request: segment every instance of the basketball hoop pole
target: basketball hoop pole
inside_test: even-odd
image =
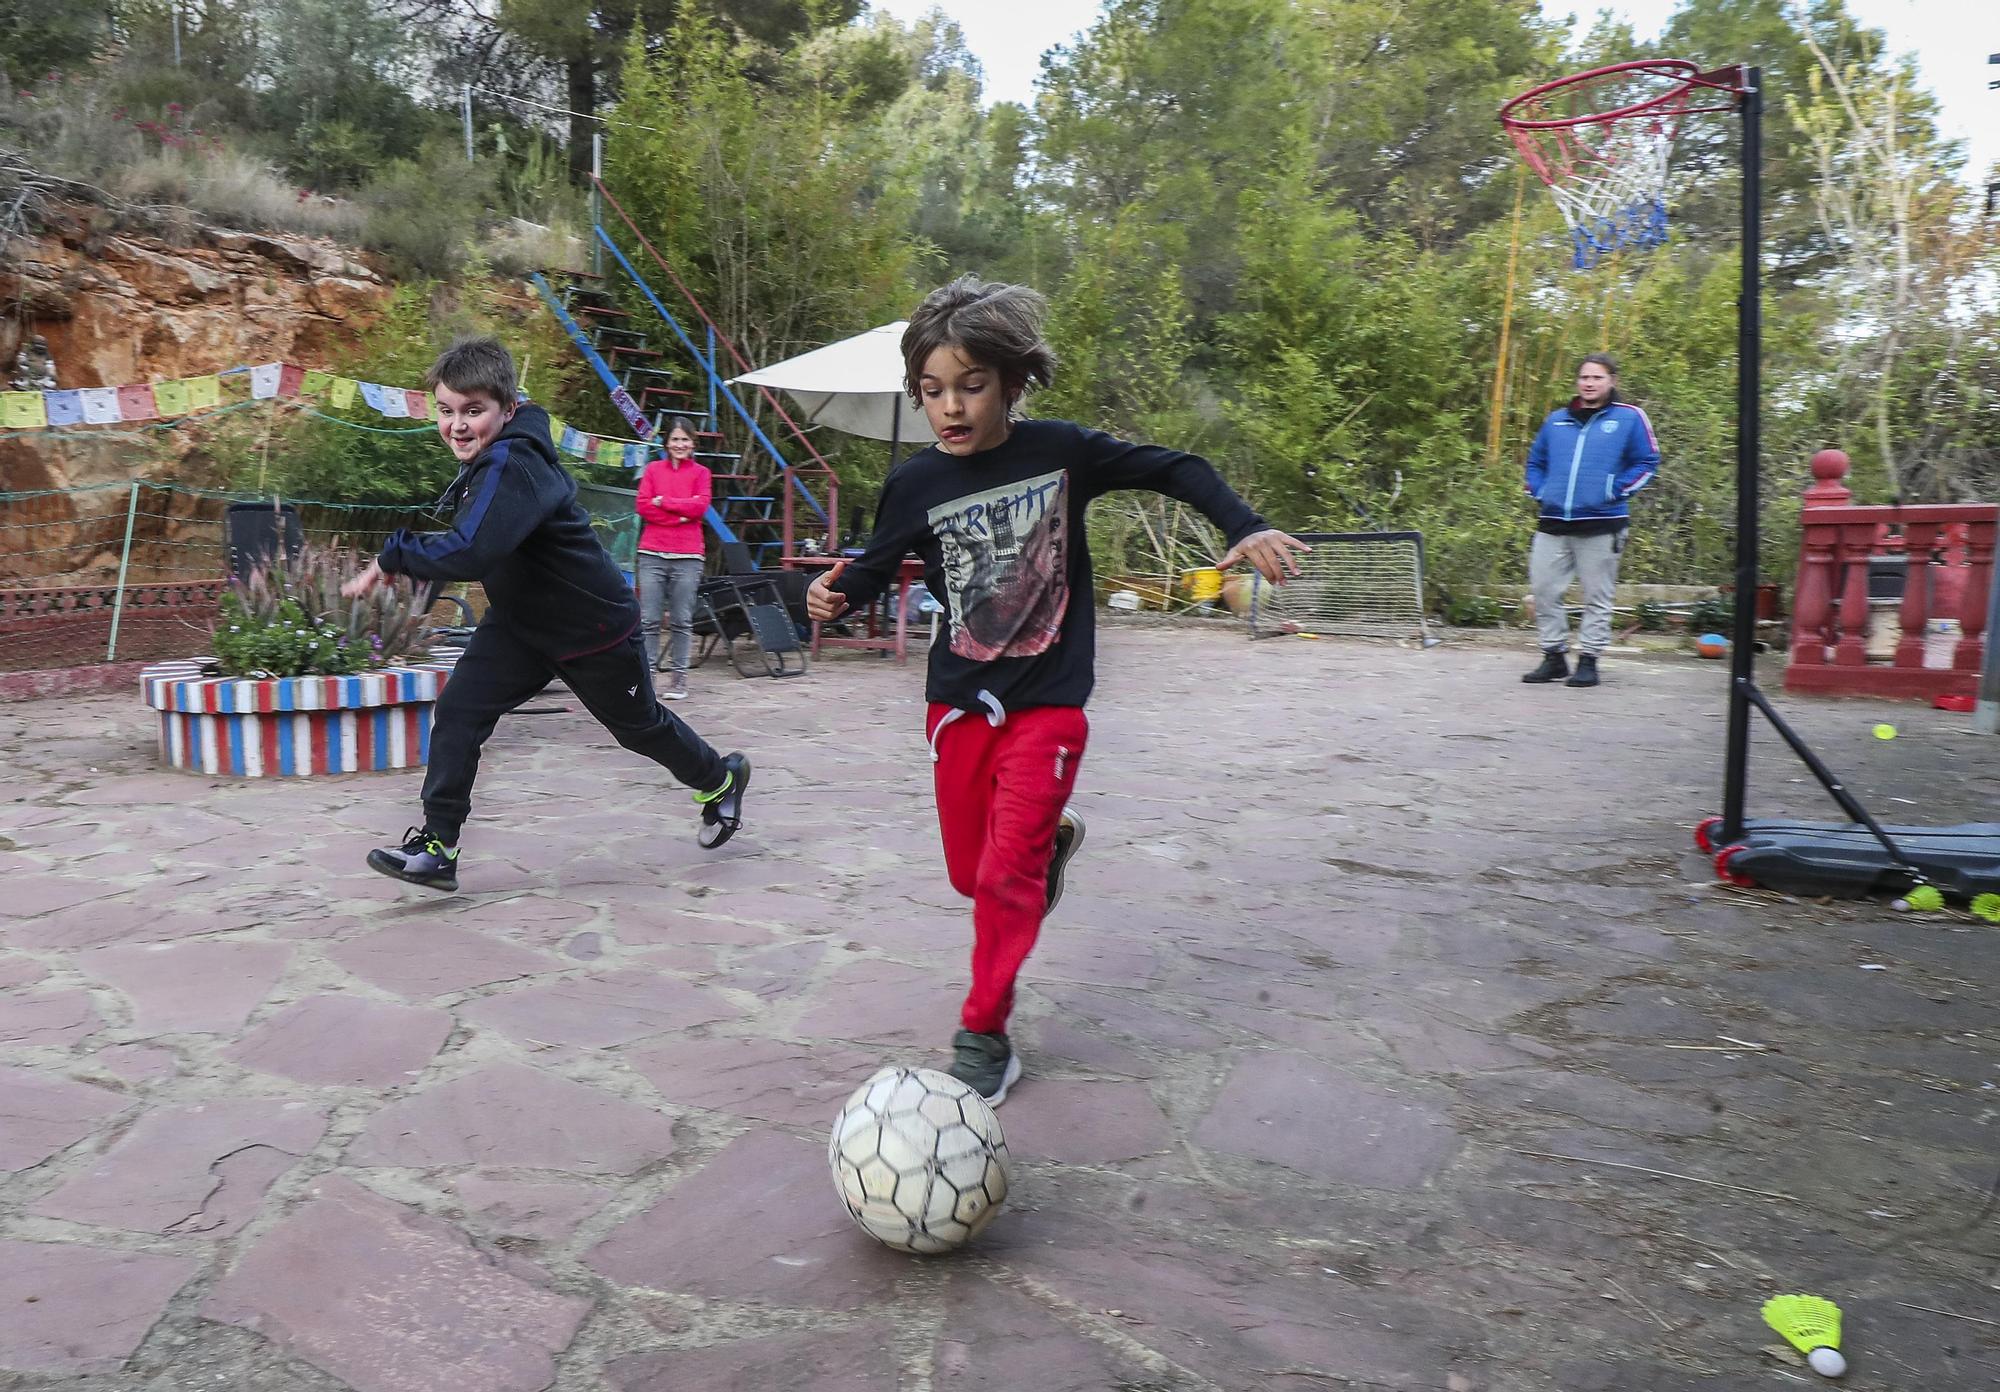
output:
[[[1721,845],[1739,841],[1744,831],[1749,731],[1754,673],[1759,566],[1761,295],[1761,68],[1752,65],[1740,69],[1736,95],[1741,119],[1741,234],[1738,345],[1739,349],[1736,540],[1737,548]]]

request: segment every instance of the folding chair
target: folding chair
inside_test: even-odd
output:
[[[694,629],[703,642],[695,665],[704,661],[718,644],[723,645],[731,665],[744,677],[763,675],[775,678],[804,675],[808,661],[800,637],[800,617],[803,613],[803,584],[789,584],[804,579],[791,573],[759,570],[747,545],[739,541],[721,543],[723,572],[703,580],[698,588]],[[747,665],[742,648],[754,650],[758,665]],[[787,588],[797,588],[796,603]]]

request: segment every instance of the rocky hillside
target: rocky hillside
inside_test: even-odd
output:
[[[41,219],[41,229],[9,240],[0,261],[0,365],[10,364],[27,336],[41,334],[54,354],[60,388],[111,386],[196,376],[239,365],[284,361],[315,367],[357,336],[387,299],[392,289],[347,248],[308,239],[195,227],[176,239],[136,230],[117,212],[81,203],[65,203]],[[138,466],[154,474],[173,467],[171,452],[136,452],[81,430],[72,436],[0,437],[0,491],[72,487],[131,478]],[[192,448],[200,431],[184,432]]]

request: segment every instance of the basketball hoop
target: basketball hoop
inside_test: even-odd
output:
[[[1616,250],[1661,246],[1668,236],[1665,188],[1670,155],[1687,115],[1735,108],[1733,99],[1742,89],[1742,70],[1734,65],[1706,73],[1687,60],[1653,59],[1609,65],[1542,84],[1504,104],[1498,116],[1526,162],[1550,188],[1571,230],[1575,265],[1588,269]],[[1696,105],[1701,94],[1727,92],[1733,100],[1724,104]]]

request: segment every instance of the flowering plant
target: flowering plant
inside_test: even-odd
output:
[[[359,598],[343,598],[340,586],[366,566],[365,560],[336,546],[306,545],[293,557],[282,556],[234,581],[222,598],[212,646],[218,675],[263,678],[315,675],[347,675],[398,663],[421,649],[429,625],[425,615],[431,588],[398,575]]]

